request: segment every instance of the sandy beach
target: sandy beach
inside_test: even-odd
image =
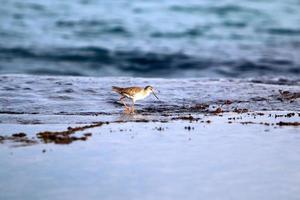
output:
[[[122,105],[117,102],[119,96],[111,91],[111,85],[125,85],[127,78],[102,78],[23,76],[19,75],[1,75],[0,80],[0,189],[0,199],[158,199],[200,199],[298,199],[300,190],[299,185],[300,147],[300,117],[299,82],[294,80],[278,79],[259,80],[223,79],[138,79],[130,78],[130,85],[146,85],[151,84],[159,90],[160,102],[151,97],[136,104],[137,113],[133,115],[124,114]]]

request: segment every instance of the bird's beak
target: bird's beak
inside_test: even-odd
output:
[[[156,92],[152,91],[153,95],[159,100],[159,99],[155,93]]]

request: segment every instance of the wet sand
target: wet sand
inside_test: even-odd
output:
[[[118,96],[109,90],[111,85],[126,85],[126,78],[43,77],[10,75],[0,77],[0,199],[183,199],[297,199],[300,194],[299,182],[300,160],[300,115],[299,82],[294,80],[272,79],[265,81],[250,80],[170,79],[130,79],[128,85],[152,85],[157,87],[161,101],[155,101],[154,96],[138,103],[136,115],[124,115],[122,105],[116,102]]]

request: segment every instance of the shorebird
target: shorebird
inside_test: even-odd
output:
[[[154,90],[152,86],[146,86],[145,88],[139,87],[128,87],[124,88],[113,86],[112,85],[112,90],[120,94],[121,96],[120,101],[123,103],[125,107],[125,111],[129,111],[132,113],[134,113],[134,107],[135,101],[143,99],[150,95],[151,93],[159,100],[154,91]],[[123,100],[126,98],[126,97],[132,99],[132,103],[131,110],[130,109]]]

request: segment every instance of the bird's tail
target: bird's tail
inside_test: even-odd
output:
[[[120,93],[121,92],[121,88],[120,87],[112,86],[112,91],[114,91],[118,93]]]

